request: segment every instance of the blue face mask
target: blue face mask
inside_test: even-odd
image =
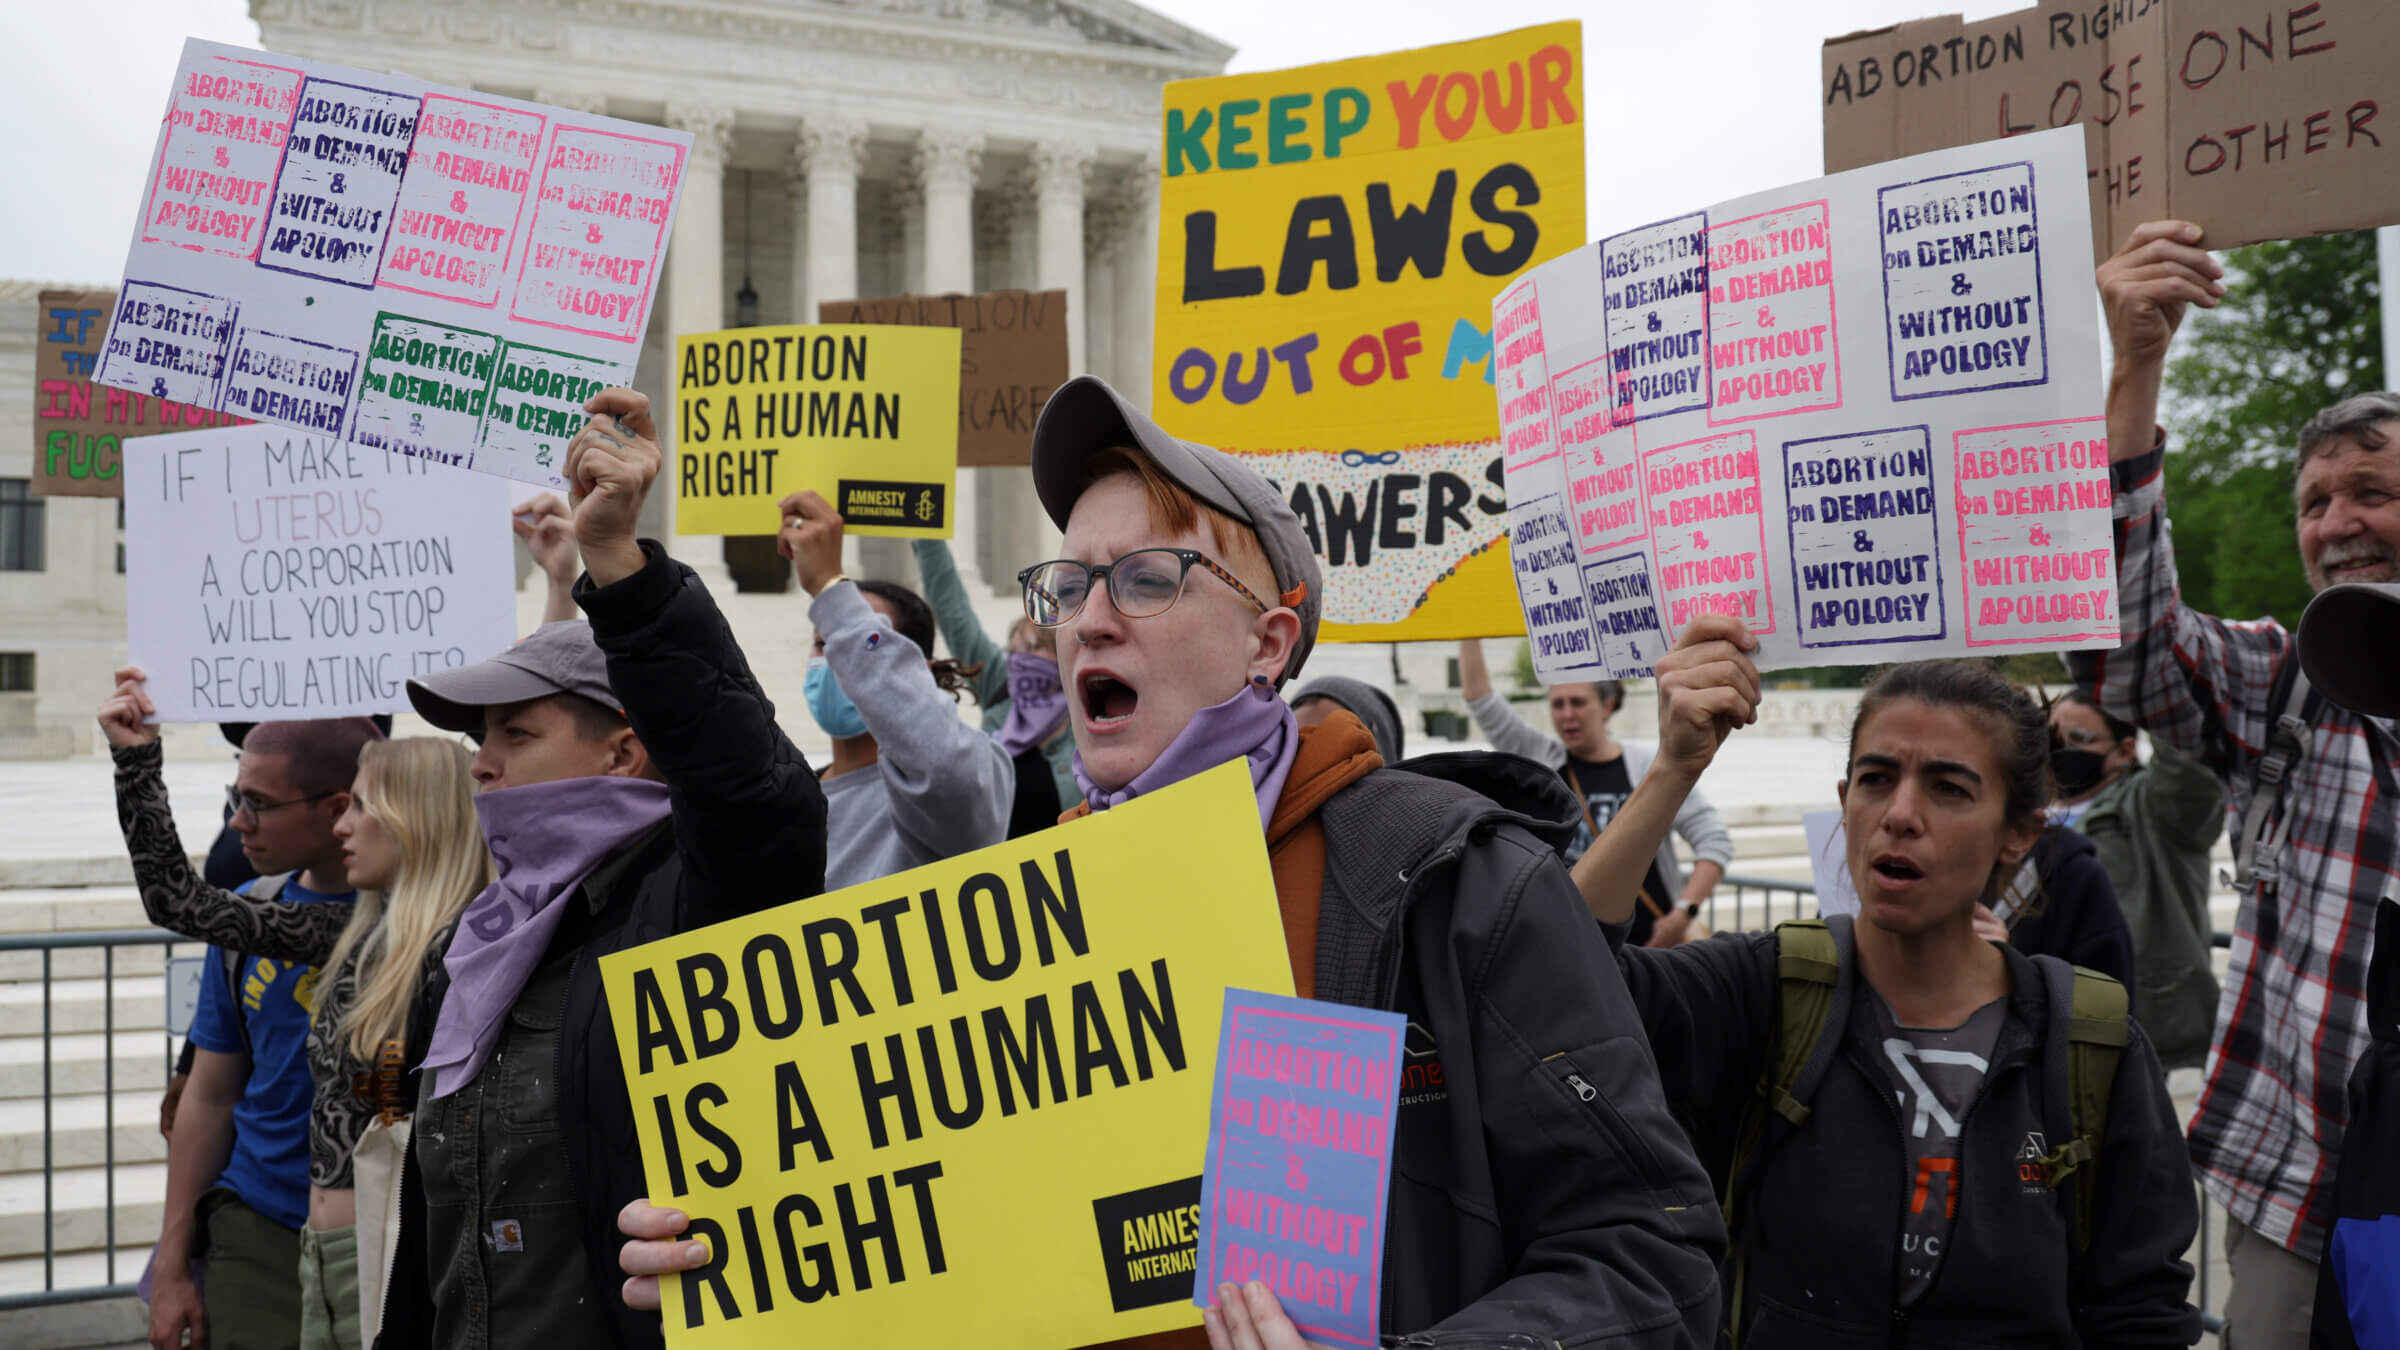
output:
[[[814,657],[808,662],[804,686],[805,698],[813,719],[826,734],[836,739],[854,738],[866,732],[865,722],[858,708],[840,687],[828,663],[821,657]]]

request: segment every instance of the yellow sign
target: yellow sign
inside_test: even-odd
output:
[[[1236,761],[1101,814],[958,858],[601,959],[653,1201],[691,1214],[715,1264],[664,1284],[664,1327],[677,1350],[815,1345],[854,1347],[966,1344],[1051,1350],[1195,1324],[1193,1241],[1223,994],[1228,985],[1288,994],[1293,984],[1247,765]]]
[[[957,446],[960,334],[957,329],[861,325],[791,325],[683,335],[678,338],[676,431],[677,533],[693,535],[764,535],[776,533],[782,520],[777,504],[788,494],[813,488],[842,513],[849,534],[936,538],[951,535]]]
[[[1172,433],[1260,457],[1256,467],[1288,493],[1325,566],[1325,639],[1409,641],[1522,632],[1508,558],[1491,340],[1491,299],[1519,273],[1584,243],[1584,107],[1579,23],[1563,22],[1461,43],[1282,71],[1177,82],[1166,85],[1153,408]]]

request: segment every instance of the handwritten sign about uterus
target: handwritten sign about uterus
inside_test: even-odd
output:
[[[190,40],[176,72],[96,377],[102,385],[562,489],[564,454],[590,392],[630,381],[647,328],[693,139],[688,134],[377,73]]]
[[[509,483],[402,454],[266,424],[148,436],[124,445],[129,656],[146,674],[159,722],[301,720],[407,710],[406,680],[485,659],[509,645],[516,633]]]
[[[1493,300],[1513,569],[1541,679],[1643,676],[1701,615],[1734,615],[1758,638],[1761,667],[1870,663],[2009,650],[2115,647],[2119,633],[2085,173],[2082,133],[2071,129],[1917,156],[1772,191],[1615,233],[1526,274]]]

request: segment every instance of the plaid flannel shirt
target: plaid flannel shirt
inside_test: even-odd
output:
[[[2377,900],[2400,892],[2400,831],[2393,810],[2400,743],[2391,720],[2354,715],[2313,693],[2303,711],[2311,726],[2308,747],[2286,780],[2282,810],[2289,822],[2280,855],[2258,860],[2258,872],[2274,881],[2243,894],[2200,1098],[2188,1131],[2191,1156],[2206,1188],[2235,1219],[2311,1262],[2322,1259],[2352,1066],[2369,1041],[2364,994]],[[2114,508],[2123,646],[2114,652],[2076,652],[2067,659],[2076,680],[2111,710],[2211,767],[2225,787],[2230,819],[2237,829],[2257,788],[2259,763],[2291,689],[2280,681],[2296,656],[2292,635],[2271,619],[2228,623],[2181,604],[2162,492],[2164,437],[2150,453],[2114,465]]]

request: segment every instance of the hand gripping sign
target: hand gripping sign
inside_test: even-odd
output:
[[[1194,1325],[1192,1211],[1198,1206],[1221,1009],[1229,986],[1289,992],[1292,982],[1251,781],[1235,762],[1089,818],[926,867],[603,958],[602,967],[654,1201],[689,1212],[714,1264],[664,1283],[665,1333],[678,1348],[955,1343],[1048,1350]]]
[[[1546,681],[1644,675],[1699,614],[1737,615],[1758,638],[1761,667],[1869,663],[2024,648],[2114,647],[2119,631],[2081,134],[2073,129],[1915,157],[1792,186],[1616,233],[1522,277],[1493,299],[1513,565],[1539,675]]]

